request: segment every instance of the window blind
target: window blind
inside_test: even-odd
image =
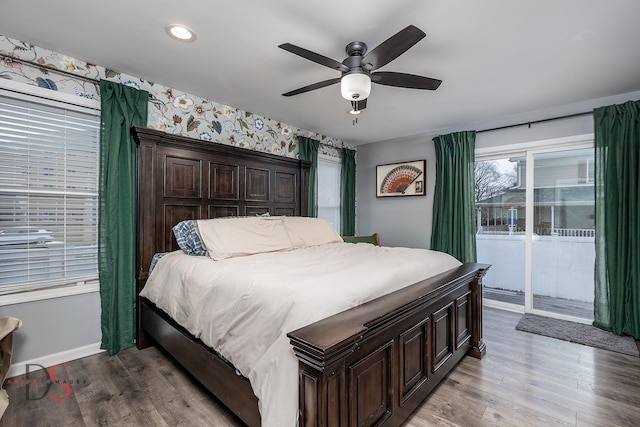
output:
[[[323,155],[318,155],[318,217],[325,219],[335,228],[337,232],[340,232],[340,212],[341,200],[340,195],[341,167],[341,159]]]
[[[99,151],[99,111],[52,100],[0,90],[0,295],[54,286],[85,283],[97,279],[98,179]]]

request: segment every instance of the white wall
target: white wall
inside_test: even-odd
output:
[[[379,232],[382,245],[429,248],[430,244],[434,185],[435,177],[435,151],[432,139],[438,135],[456,131],[473,130],[466,126],[457,128],[446,129],[433,134],[418,135],[406,138],[361,145],[357,149],[357,208],[356,233],[364,235]],[[478,133],[476,139],[476,149],[593,133],[593,119],[591,115],[577,117],[521,126],[500,130]],[[375,165],[420,159],[427,159],[427,168],[426,197],[375,198]],[[640,91],[580,103],[530,114],[498,119],[490,123],[478,124],[472,128],[479,130],[506,125],[562,116],[578,111],[590,111],[594,108],[640,99]]]

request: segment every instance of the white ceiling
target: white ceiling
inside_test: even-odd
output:
[[[545,112],[568,114],[582,101],[640,90],[640,0],[325,0],[319,1],[283,0],[212,1],[208,0],[171,1],[1,0],[0,5],[0,34],[30,43],[179,90],[355,144],[426,134],[440,130],[478,129],[516,121],[521,117],[546,118]],[[289,98],[280,94],[322,80],[338,77],[340,73],[277,48],[286,41],[340,61],[346,57],[344,46],[354,40],[364,41],[371,49],[411,23],[422,29],[428,36],[381,70],[423,75],[444,80],[437,92],[388,87],[374,84],[367,108],[353,126],[348,102],[341,98],[339,84]],[[192,43],[176,42],[165,33],[166,24],[183,23],[195,31],[198,39]]]

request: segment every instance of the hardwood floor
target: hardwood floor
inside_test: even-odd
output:
[[[488,355],[482,360],[466,357],[411,417],[406,426],[640,426],[640,358],[633,357],[518,331],[514,328],[520,318],[520,314],[485,308],[484,331]],[[0,426],[138,426],[242,426],[240,422],[169,358],[154,347],[139,351],[133,347],[113,357],[101,354],[70,362],[55,369],[52,373],[71,386],[66,390],[62,384],[25,386],[20,380],[25,376],[13,378],[6,386],[10,399],[10,404],[1,421]],[[47,379],[43,371],[31,372],[31,378]],[[61,399],[68,394],[68,398],[59,403],[50,397]]]

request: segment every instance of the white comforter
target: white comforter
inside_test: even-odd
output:
[[[443,253],[421,249],[379,247],[368,244],[335,243],[284,252],[274,252],[214,261],[206,257],[187,256],[180,251],[168,254],[159,261],[141,294],[153,302],[194,335],[225,357],[248,378],[259,401],[263,427],[295,426],[297,422],[298,364],[285,333],[460,265],[456,259]]]

